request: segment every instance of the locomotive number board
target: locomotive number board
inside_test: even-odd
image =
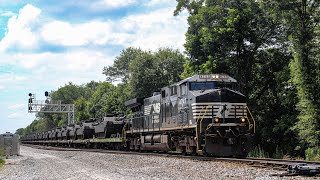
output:
[[[199,78],[202,79],[226,79],[229,77],[227,75],[223,75],[219,74],[221,75],[217,74],[210,74],[208,75],[199,75]]]

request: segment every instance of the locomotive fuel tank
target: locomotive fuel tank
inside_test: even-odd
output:
[[[171,144],[169,136],[167,135],[155,134],[157,135],[151,135],[141,136],[141,150],[151,150],[160,151],[164,151],[166,152],[171,150],[170,144],[171,146]]]

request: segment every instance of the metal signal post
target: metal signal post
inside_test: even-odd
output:
[[[35,94],[29,93],[28,108],[28,112],[31,113],[67,113],[68,115],[68,125],[73,124],[74,122],[74,117],[75,111],[74,104],[61,104],[61,101],[51,101],[50,96],[49,98],[49,94],[46,90],[45,95],[48,98],[45,100],[36,100]]]

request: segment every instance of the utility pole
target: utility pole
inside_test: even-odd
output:
[[[67,113],[68,115],[68,125],[73,124],[74,122],[74,117],[75,111],[74,104],[61,104],[61,101],[55,101],[57,102],[51,101],[51,99],[48,92],[47,91],[45,92],[46,100],[36,100],[36,98],[35,94],[29,93],[28,108],[28,112],[31,113]]]

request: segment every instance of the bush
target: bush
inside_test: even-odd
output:
[[[5,152],[4,149],[0,149],[0,157],[4,157],[5,156]]]
[[[5,164],[5,160],[4,160],[0,158],[0,168]]]
[[[276,159],[283,159],[284,158],[284,154],[282,150],[281,151],[277,145],[275,154],[273,154],[273,158]]]
[[[268,153],[263,150],[260,146],[259,144],[257,147],[253,148],[253,150],[249,152],[248,157],[264,158],[268,158],[269,157]]]
[[[320,147],[318,146],[316,147],[308,148],[305,152],[306,160],[309,161],[320,161]]]

